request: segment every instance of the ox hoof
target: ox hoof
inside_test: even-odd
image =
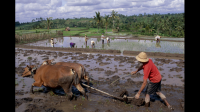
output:
[[[68,99],[70,102],[73,98],[73,96],[69,96]]]
[[[86,95],[85,96],[85,97],[88,101],[88,96]]]

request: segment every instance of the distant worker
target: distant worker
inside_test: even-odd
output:
[[[95,47],[95,40],[94,42],[92,38],[91,43],[92,48]]]
[[[87,41],[88,39],[86,34],[85,33],[85,37],[86,47],[87,45]]]
[[[73,47],[74,49],[75,43],[71,42],[70,42],[70,47],[72,48]]]
[[[51,46],[54,47],[54,41],[52,37],[51,40]]]
[[[160,38],[162,37],[157,35],[155,38],[156,42],[160,42]]]
[[[103,32],[101,36],[102,44],[104,44],[104,42],[105,36],[103,34]]]
[[[55,44],[53,38],[51,38],[51,44]]]
[[[108,37],[106,39],[108,44],[109,42],[110,44],[110,38]]]

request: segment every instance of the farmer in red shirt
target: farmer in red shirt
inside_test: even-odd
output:
[[[136,56],[136,58],[139,62],[143,64],[144,65],[140,66],[138,70],[134,71],[131,72],[132,75],[136,73],[142,69],[143,69],[144,76],[143,79],[143,83],[140,89],[136,95],[135,94],[135,98],[138,99],[140,96],[140,94],[145,87],[147,85],[147,88],[145,92],[146,96],[145,94],[145,106],[148,107],[149,107],[150,103],[150,96],[151,94],[155,94],[156,93],[165,103],[168,107],[168,108],[173,109],[169,104],[166,99],[165,95],[161,93],[161,82],[162,78],[160,73],[157,68],[154,64],[151,59],[148,58],[145,52],[140,52],[142,53],[138,53],[140,54]],[[148,79],[151,81],[147,84],[147,83],[147,79]]]

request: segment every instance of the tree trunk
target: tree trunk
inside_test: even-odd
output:
[[[49,30],[49,26],[47,26],[48,31]]]
[[[107,33],[107,24],[106,26],[106,35]]]
[[[99,31],[99,24],[98,26],[98,33]]]
[[[114,27],[114,19],[113,21],[113,29]]]

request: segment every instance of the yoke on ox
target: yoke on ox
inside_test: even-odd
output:
[[[40,87],[43,85],[47,87],[53,88],[62,87],[66,94],[69,96],[68,99],[71,100],[73,99],[72,86],[72,84],[84,95],[87,100],[88,98],[88,97],[85,92],[85,91],[82,87],[79,82],[78,74],[76,70],[72,67],[57,65],[46,65],[38,68],[34,77],[35,82],[32,84],[30,92],[34,93],[33,90],[34,85],[35,86]]]

